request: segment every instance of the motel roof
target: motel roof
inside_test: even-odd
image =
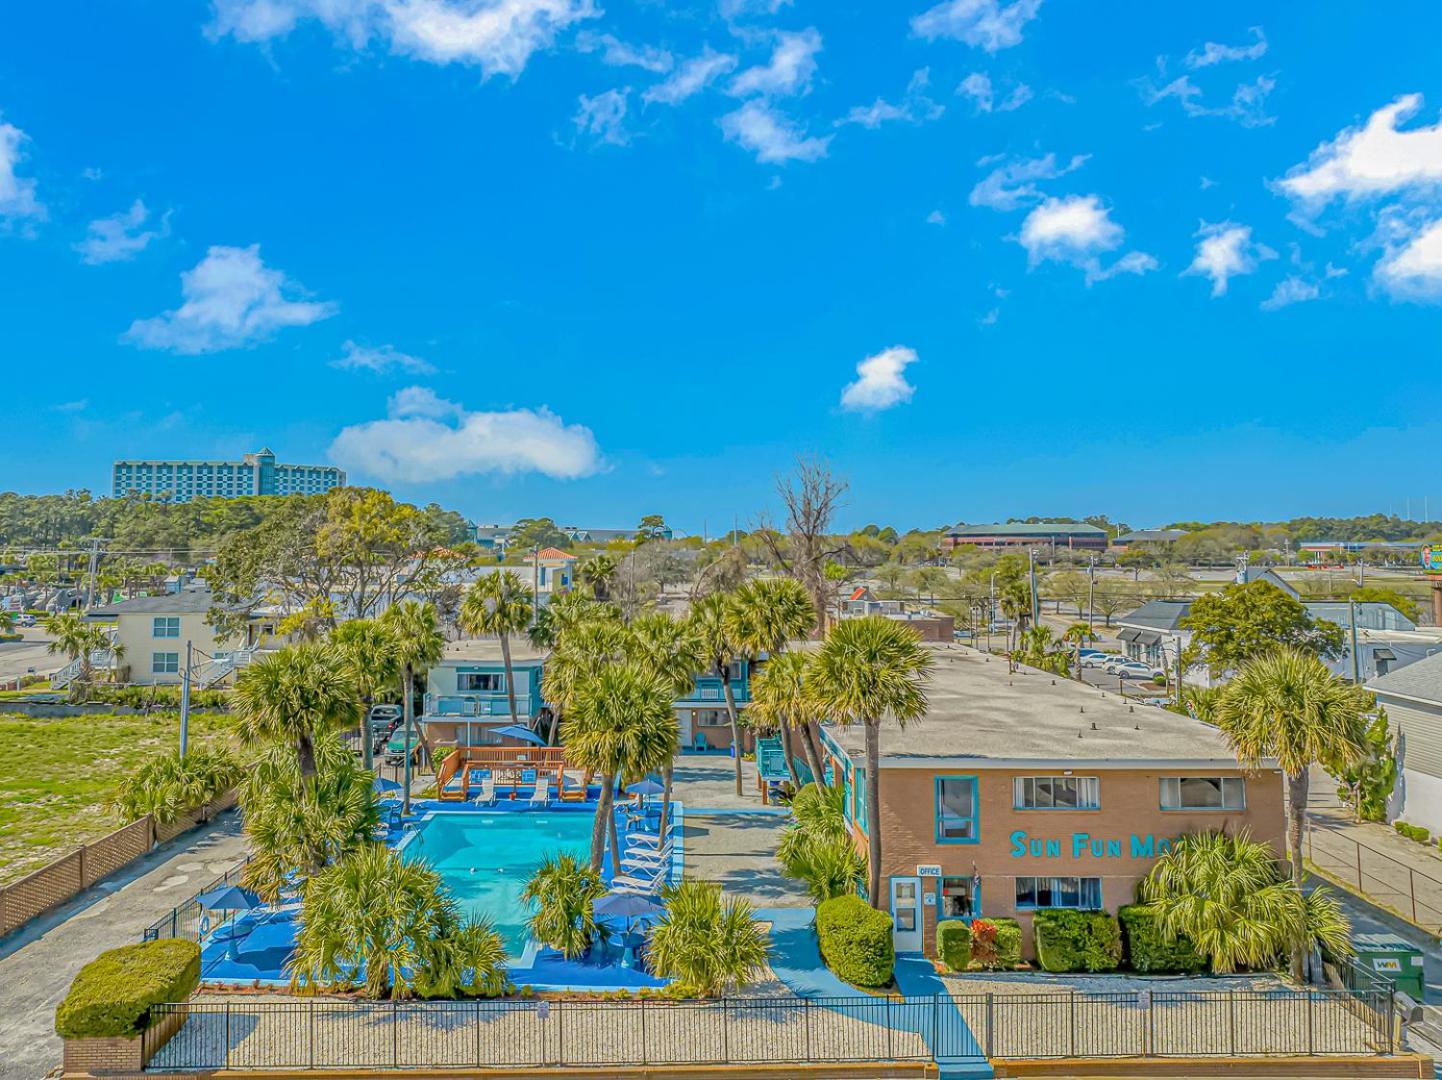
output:
[[[960,524],[946,531],[946,536],[1049,536],[1053,535],[1106,536],[1105,529],[1086,523],[1069,523],[1041,522],[1019,523]]]
[[[928,645],[934,660],[926,717],[901,729],[888,721],[881,726],[881,761],[889,768],[1034,768],[1040,764],[1063,768],[1238,768],[1223,736],[1210,725],[1159,707],[1123,701],[1116,693],[1024,666],[1010,675],[1005,660],[961,645]],[[827,725],[823,734],[852,760],[864,761],[864,729]]]
[[[503,658],[499,638],[487,639],[470,639],[448,642],[439,663],[474,662],[486,662],[503,663]],[[512,638],[510,642],[511,657],[513,664],[538,662],[544,660],[550,650],[536,648],[525,638]]]

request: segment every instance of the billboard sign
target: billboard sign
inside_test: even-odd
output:
[[[1420,560],[1424,571],[1430,574],[1442,574],[1442,545],[1429,545],[1422,548],[1420,554]]]

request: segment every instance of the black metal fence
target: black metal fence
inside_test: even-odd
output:
[[[145,928],[142,933],[142,940],[147,941],[166,938],[177,938],[198,942],[203,934],[226,925],[242,912],[226,911],[208,912],[197,902],[196,897],[225,885],[239,884],[240,877],[249,859],[247,858],[211,882],[190,898]]]
[[[1284,990],[1270,991],[938,995],[919,998],[731,998],[718,1000],[369,1002],[330,1000],[270,1001],[251,998],[155,1006],[153,1022],[180,1011],[187,1017],[173,1037],[145,1047],[153,1069],[396,1069],[426,1067],[570,1067],[777,1064],[796,1062],[862,1062],[981,1058],[1184,1057],[1389,1054],[1395,1048],[1391,994]]]

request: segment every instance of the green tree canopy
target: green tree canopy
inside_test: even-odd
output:
[[[1194,601],[1180,625],[1193,635],[1182,657],[1185,666],[1205,661],[1214,676],[1223,676],[1240,668],[1246,661],[1281,647],[1291,647],[1320,658],[1334,658],[1342,654],[1344,639],[1342,628],[1326,620],[1313,619],[1301,603],[1270,582],[1260,581],[1229,585],[1218,593],[1203,595]]]

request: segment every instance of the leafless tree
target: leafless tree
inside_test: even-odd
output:
[[[797,457],[795,471],[788,477],[777,477],[776,488],[786,510],[784,545],[763,515],[757,531],[764,537],[774,559],[783,571],[801,583],[811,595],[817,621],[817,634],[824,634],[829,620],[833,584],[827,579],[825,569],[828,562],[846,549],[845,538],[831,535],[832,518],[844,501],[848,484],[834,477],[826,460]]]

